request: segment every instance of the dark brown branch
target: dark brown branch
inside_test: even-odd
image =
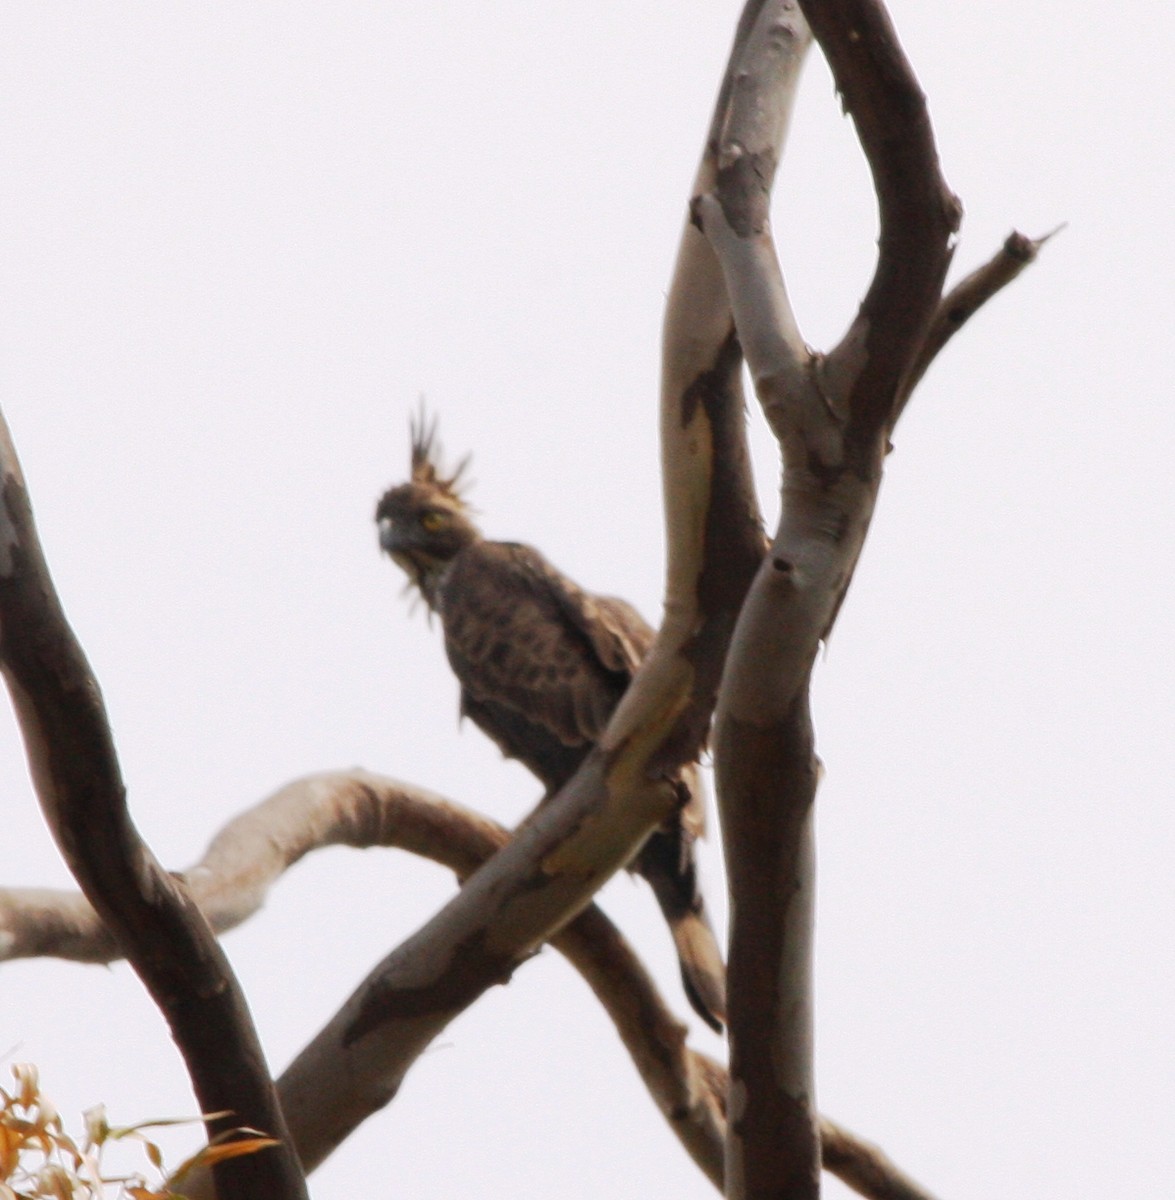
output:
[[[187,1065],[202,1111],[231,1113],[207,1122],[211,1137],[243,1125],[263,1130],[282,1141],[279,1147],[224,1162],[215,1168],[221,1200],[263,1196],[298,1198],[307,1194],[245,1000],[217,941],[185,890],[160,867],[132,825],[113,741],[97,683],[65,617],[43,557],[21,471],[6,425],[0,421],[0,663],[22,731],[33,778],[49,826],[80,886],[111,929],[166,1018]]]
[[[1015,279],[1034,261],[1043,245],[1060,230],[1054,231],[1034,240],[1014,230],[993,257],[954,286],[940,302],[918,355],[903,385],[900,406],[902,408],[933,361],[949,341],[984,304]]]
[[[879,207],[879,254],[874,276],[857,316],[841,344],[829,355],[828,374],[848,423],[847,442],[864,447],[863,470],[875,458],[870,449],[879,429],[891,423],[900,388],[914,360],[937,307],[962,209],[942,176],[925,98],[881,0],[801,0],[803,10],[829,63],[846,111],[851,115],[871,171]]]
[[[733,1085],[745,1099],[731,1125],[728,1161],[738,1163],[738,1175],[728,1183],[727,1196],[740,1198],[817,1196],[819,1189],[820,1151],[812,1060],[813,1012],[811,972],[815,882],[812,814],[817,775],[805,695],[797,701],[798,715],[785,721],[750,722],[723,707],[716,725],[714,755],[723,794],[723,827],[732,909],[728,962],[730,1069]]]

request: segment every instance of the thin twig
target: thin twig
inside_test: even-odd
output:
[[[1014,230],[990,260],[969,274],[951,289],[940,302],[920,351],[903,386],[898,411],[898,415],[931,364],[949,341],[984,304],[1015,279],[1035,260],[1041,248],[1065,226],[1061,226],[1034,240]]]

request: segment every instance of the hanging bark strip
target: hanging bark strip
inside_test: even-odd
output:
[[[280,1140],[279,1146],[219,1163],[214,1169],[220,1200],[243,1200],[262,1195],[279,1200],[301,1200],[307,1193],[244,997],[212,931],[182,886],[162,869],[135,830],[126,805],[124,786],[99,687],[63,613],[42,553],[19,463],[6,425],[0,417],[0,665],[20,723],[32,776],[47,822],[72,872],[163,1012],[186,1063],[202,1112],[224,1114],[206,1122],[210,1138],[247,1125]]]

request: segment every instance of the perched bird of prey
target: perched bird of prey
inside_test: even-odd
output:
[[[530,769],[552,796],[569,780],[600,736],[652,643],[655,633],[626,601],[586,593],[530,546],[486,540],[473,522],[458,486],[468,459],[446,478],[441,469],[435,429],[423,416],[412,423],[411,479],[385,492],[375,512],[381,546],[405,572],[442,623],[447,656],[461,686],[461,708],[504,752]],[[703,800],[694,767],[686,767],[681,777],[690,797],[679,812],[648,838],[631,867],[650,883],[673,936],[688,997],[696,1011],[716,1030],[725,1018],[724,967],[699,891],[693,845],[703,826]]]

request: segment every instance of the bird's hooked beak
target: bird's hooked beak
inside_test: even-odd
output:
[[[414,584],[422,587],[422,578],[427,564],[421,560],[421,552],[410,531],[406,534],[402,526],[389,517],[382,517],[377,522],[378,538],[381,549],[406,573]]]
[[[390,555],[394,556],[398,553],[402,553],[408,548],[406,539],[399,533],[395,522],[389,517],[382,517],[377,521],[378,538],[381,549]]]

